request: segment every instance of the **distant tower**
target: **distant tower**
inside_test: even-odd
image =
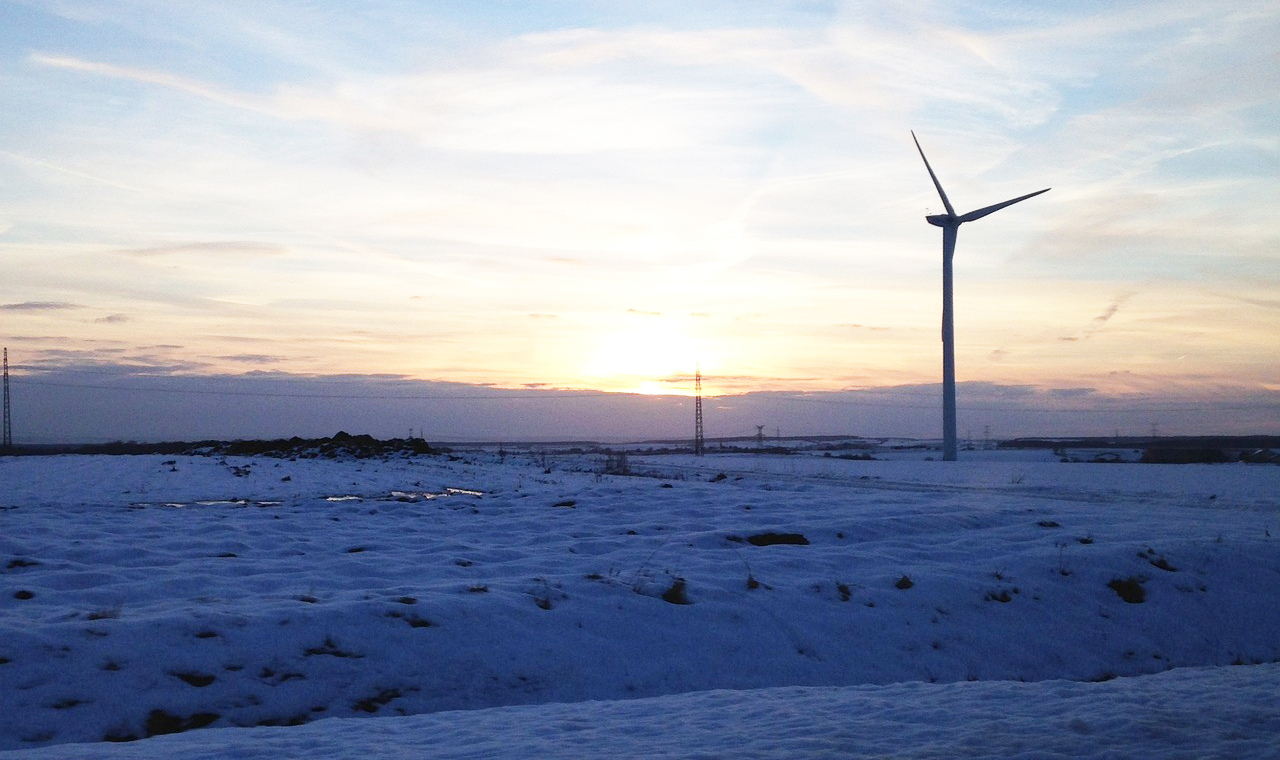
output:
[[[696,365],[695,382],[695,425],[694,452],[696,456],[702,456],[704,452],[704,435],[702,401],[702,388],[700,367]]]
[[[3,350],[3,440],[1,446],[5,452],[12,448],[12,434],[9,371],[7,352],[7,346]]]
[[[757,429],[757,448],[763,448],[763,430],[766,425],[756,425]]]

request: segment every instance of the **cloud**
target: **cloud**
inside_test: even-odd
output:
[[[598,73],[588,68],[541,65],[518,40],[505,48],[490,49],[469,67],[361,78],[328,85],[279,84],[269,95],[250,94],[161,70],[116,65],[69,56],[32,52],[29,60],[39,65],[166,88],[228,107],[260,114],[282,121],[318,121],[364,132],[400,132],[436,148],[512,153],[575,154],[606,150],[667,148],[693,144],[698,138],[730,127],[732,111],[718,94],[688,83],[631,81]]]
[[[78,309],[83,307],[78,305],[64,302],[40,301],[25,302],[0,305],[0,310],[17,311],[40,311],[63,310]]]
[[[288,250],[281,246],[268,243],[248,241],[211,241],[205,242],[184,243],[142,248],[117,249],[118,253],[143,257],[189,254],[220,256],[224,255],[239,256],[271,256],[284,254]]]
[[[1225,294],[1222,297],[1270,310],[1280,310],[1280,299],[1252,298],[1244,296]]]
[[[1116,297],[1101,314],[1095,317],[1092,321],[1088,330],[1090,335],[1103,327],[1119,310],[1122,305],[1132,297],[1133,293],[1126,293]]]
[[[267,113],[272,111],[268,104],[260,99],[221,89],[206,83],[165,72],[110,64],[86,60],[71,56],[53,55],[35,52],[30,54],[30,61],[40,65],[131,81],[143,84],[151,84],[169,88],[237,108]]]
[[[1106,325],[1119,311],[1123,305],[1133,297],[1134,293],[1123,293],[1116,296],[1101,313],[1093,318],[1078,334],[1058,337],[1062,341],[1074,341],[1087,340],[1102,330]]]
[[[1,150],[0,155],[13,161],[38,167],[66,175],[88,180],[114,188],[138,192],[138,187],[114,181],[85,171],[49,161]],[[10,225],[0,223],[0,234],[10,229]]]
[[[166,355],[147,353],[129,353],[135,349],[118,347],[119,341],[109,342],[101,341],[109,345],[96,345],[90,348],[61,349],[43,348],[29,352],[25,363],[27,369],[37,372],[53,372],[117,377],[132,376],[153,376],[207,370],[208,365],[201,362],[176,358]],[[83,346],[88,341],[79,341]]]
[[[94,320],[95,323],[104,324],[114,324],[123,323],[129,321],[129,317],[124,314],[111,314]]]
[[[218,356],[214,358],[228,361],[244,363],[261,364],[273,364],[287,362],[287,357],[262,354],[255,354],[243,353],[239,354]]]
[[[656,26],[528,33],[472,46],[462,62],[380,75],[351,71],[326,71],[332,80],[305,84],[282,82],[260,95],[161,69],[118,65],[74,56],[37,52],[28,58],[38,65],[153,86],[284,121],[316,121],[362,132],[396,132],[434,148],[505,153],[576,154],[606,151],[666,149],[711,144],[778,122],[781,108],[806,113],[825,106],[860,110],[868,128],[877,134],[924,104],[943,102],[961,114],[980,112],[1011,124],[1042,124],[1059,106],[1054,86],[1039,69],[1028,74],[1010,37],[945,29],[937,14],[897,12],[871,19],[844,16],[823,27],[735,27],[732,18],[712,29],[678,30]],[[958,77],[967,83],[963,89],[950,85]],[[937,71],[953,71],[955,77],[937,77]]]
[[[1051,388],[1046,391],[1049,396],[1061,398],[1081,398],[1096,395],[1097,389],[1090,387],[1071,387],[1069,388]]]

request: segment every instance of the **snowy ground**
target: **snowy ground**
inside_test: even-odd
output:
[[[1059,464],[1037,453],[975,452],[967,461],[852,461],[814,456],[631,457],[632,477],[595,474],[593,459],[485,456],[360,461],[76,456],[0,458],[0,749],[9,757],[398,757],[874,757],[1280,757],[1280,533],[1280,466]]]

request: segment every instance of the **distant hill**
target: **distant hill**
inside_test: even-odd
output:
[[[419,438],[379,440],[367,435],[353,435],[340,431],[330,438],[307,439],[293,437],[288,439],[178,442],[115,442],[95,444],[35,445],[14,446],[9,453],[16,455],[84,454],[113,455],[161,454],[165,455],[202,454],[241,456],[261,455],[266,456],[306,458],[347,456],[359,458],[377,456],[427,454],[442,453],[442,449],[433,448],[427,441]]]

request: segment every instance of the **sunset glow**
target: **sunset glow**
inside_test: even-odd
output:
[[[1160,394],[1217,399],[1274,391],[1280,259],[1273,213],[1280,199],[1280,71],[1273,54],[1280,16],[1273,2],[1032,5],[927,2],[615,4],[581,0],[493,8],[477,3],[197,3],[11,0],[0,4],[0,336],[20,377],[57,372],[192,376],[260,373],[317,378],[360,375],[488,385],[685,394],[698,361],[716,392],[840,390],[938,382],[938,234],[922,218],[940,206],[910,138],[914,128],[955,204],[970,210],[1042,186],[1055,191],[961,231],[956,266],[957,367],[960,380],[1108,394]]]

